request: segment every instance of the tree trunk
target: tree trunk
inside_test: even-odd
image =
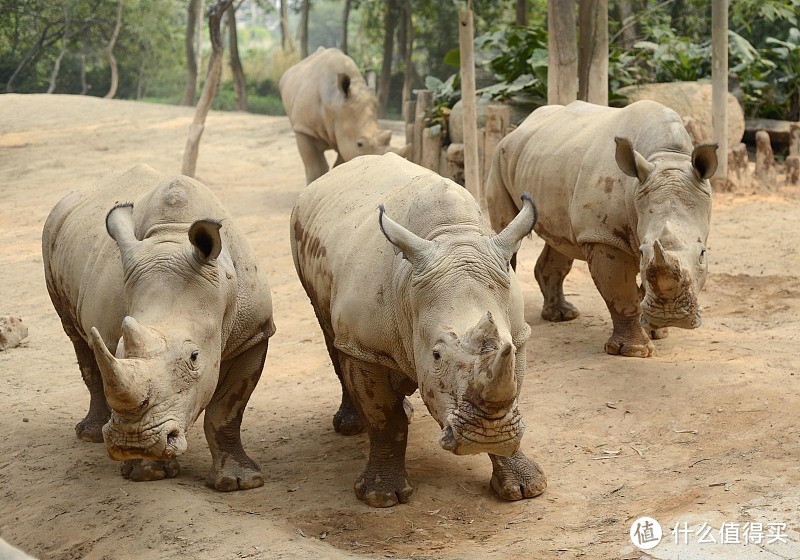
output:
[[[625,50],[631,49],[636,39],[638,32],[636,24],[632,21],[626,25],[625,20],[632,16],[634,12],[634,9],[632,0],[618,0],[616,3],[618,17],[621,27],[619,33],[622,38],[622,45]]]
[[[139,100],[143,97],[145,80],[145,73],[147,60],[149,55],[149,50],[145,45],[144,50],[144,54],[141,59],[139,69],[137,83],[136,95],[136,99]]]
[[[217,92],[223,61],[223,43],[221,35],[221,20],[223,14],[234,0],[217,0],[208,10],[209,30],[212,48],[206,79],[189,133],[183,158],[182,169],[182,174],[192,177],[195,175],[200,140],[204,129],[205,121],[213,100]]]
[[[405,38],[404,76],[402,96],[402,107],[405,108],[407,102],[411,100],[411,92],[413,85],[414,72],[413,59],[413,48],[414,36],[411,0],[404,0]],[[403,118],[409,118],[405,114]]]
[[[481,183],[477,129],[474,51],[473,0],[468,0],[466,9],[458,13],[459,27],[460,65],[462,85],[463,121],[465,154],[465,187],[473,196],[481,208],[485,209]]]
[[[113,50],[117,41],[121,27],[122,21],[123,0],[118,0],[117,16],[115,26],[107,48],[107,55],[111,71],[111,82],[109,91],[105,96],[106,99],[112,99],[116,94],[118,86],[118,67],[116,59],[113,54]]]
[[[180,104],[184,106],[193,106],[195,101],[196,92],[199,72],[195,48],[196,32],[198,25],[198,21],[201,17],[201,12],[199,9],[199,0],[190,0],[188,6],[185,39],[185,50],[187,65],[187,80],[185,88]]]
[[[89,86],[86,79],[86,55],[83,51],[80,56],[80,73],[81,87],[81,91],[80,95],[84,95],[88,94]]]
[[[548,0],[548,50],[549,54],[548,71],[548,104],[557,104],[564,105],[577,99],[577,59],[576,36],[576,21],[574,0]]]
[[[516,25],[519,26],[526,27],[528,24],[528,9],[527,0],[516,0]]]
[[[199,8],[197,16],[196,41],[195,52],[196,66],[198,70],[196,74],[196,79],[195,92],[200,86],[201,76],[202,72],[203,33],[203,26],[205,19],[204,15],[205,13],[205,0],[199,0]]]
[[[348,31],[349,17],[351,6],[351,0],[345,0],[344,4],[342,20],[341,39],[340,43],[341,45],[341,49],[346,55],[348,51]]]
[[[728,116],[727,112],[728,80],[728,0],[712,0],[712,124],[714,141],[719,145],[717,150],[718,164],[714,179],[724,181],[728,179],[727,159],[728,153]]]
[[[608,105],[608,7],[607,0],[580,0],[580,27],[578,73],[578,99],[600,105]]]
[[[289,32],[288,23],[288,0],[280,0],[280,17],[281,39],[281,45],[284,52],[288,50],[294,50]]]
[[[300,42],[301,54],[301,58],[305,58],[309,55],[308,34],[308,24],[310,8],[310,0],[302,0],[300,17],[300,21],[298,27],[298,41]]]
[[[236,101],[236,109],[242,111],[248,111],[247,88],[246,80],[239,55],[237,30],[234,5],[232,5],[227,9],[228,19],[230,61],[233,77],[233,82]]]
[[[386,113],[390,88],[395,29],[397,25],[397,0],[388,0],[384,14],[384,33],[383,54],[381,71],[379,79],[377,96],[378,106],[377,112],[379,118],[383,118]]]
[[[67,51],[67,42],[69,31],[69,11],[68,6],[66,3],[63,8],[64,14],[64,31],[62,37],[62,45],[59,53],[55,61],[53,69],[50,78],[49,86],[46,93],[51,94],[55,91],[57,78],[60,70],[61,63]]]

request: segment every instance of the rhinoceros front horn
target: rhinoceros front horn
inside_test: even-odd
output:
[[[149,391],[149,385],[143,382],[142,376],[136,374],[137,363],[133,360],[121,360],[116,358],[111,354],[97,329],[93,327],[90,333],[90,343],[103,379],[104,392],[109,405],[116,411],[135,411],[147,402]]]
[[[494,403],[498,404],[507,402],[512,399],[516,395],[517,383],[514,368],[515,354],[511,343],[507,342],[498,351],[491,369],[491,378],[482,392],[481,396],[486,403]]]
[[[385,214],[385,207],[381,204],[379,207],[379,225],[382,232],[389,242],[393,244],[397,250],[402,251],[404,258],[410,262],[413,268],[422,262],[425,257],[433,246],[433,242],[423,239],[392,220]]]
[[[530,196],[527,193],[522,195],[523,207],[511,223],[504,229],[494,237],[494,243],[508,261],[518,250],[522,240],[526,236],[531,233],[535,226],[538,218],[538,212],[536,207]]]

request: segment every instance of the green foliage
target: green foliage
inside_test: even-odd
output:
[[[477,60],[486,60],[498,83],[481,89],[479,92],[496,99],[521,98],[538,105],[546,104],[547,96],[547,66],[548,62],[546,29],[542,27],[532,27],[518,27],[486,34],[476,39],[476,48],[480,53]]]

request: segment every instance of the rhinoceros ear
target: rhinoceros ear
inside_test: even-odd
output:
[[[106,217],[106,229],[108,233],[117,243],[124,261],[124,256],[130,248],[139,244],[140,242],[135,235],[135,227],[133,219],[133,203],[118,204],[110,210]]]
[[[538,219],[538,211],[532,199],[529,194],[525,193],[522,196],[523,207],[515,218],[499,233],[494,237],[494,241],[497,247],[507,260],[510,260],[514,254],[518,251],[523,238],[532,232]]]
[[[351,79],[349,75],[345,73],[338,73],[338,84],[339,88],[342,92],[346,100],[350,96],[350,89]]]
[[[222,243],[220,231],[221,225],[220,223],[208,220],[198,220],[191,225],[188,232],[188,236],[191,243],[195,249],[195,253],[199,260],[207,263],[216,259],[220,254],[222,247]]]
[[[433,245],[433,242],[422,238],[385,216],[385,207],[381,204],[379,207],[379,225],[382,232],[389,242],[393,244],[397,252],[402,251],[403,257],[411,263],[412,267],[416,267],[424,258]]]
[[[692,165],[699,179],[704,180],[712,177],[716,171],[718,164],[717,152],[718,144],[705,144],[697,146],[692,153]]]
[[[627,175],[639,179],[640,183],[644,183],[655,167],[652,163],[648,162],[644,157],[633,149],[629,139],[620,137],[615,137],[616,147],[615,158],[620,169]]]

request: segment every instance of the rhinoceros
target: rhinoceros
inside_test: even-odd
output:
[[[541,317],[552,322],[578,318],[578,310],[564,298],[563,282],[575,259],[587,261],[593,279],[610,312],[614,331],[604,348],[607,353],[628,356],[649,357],[655,350],[650,338],[665,337],[669,326],[693,329],[702,323],[697,297],[707,277],[706,243],[710,228],[711,188],[708,180],[717,168],[716,145],[702,145],[694,148],[678,114],[658,103],[642,100],[619,110],[576,101],[566,106],[545,106],[534,111],[523,123],[500,142],[493,158],[486,194],[492,226],[498,231],[512,220],[517,209],[516,199],[522,191],[532,193],[541,213],[535,231],[546,243],[535,267],[535,276],[545,299]],[[641,278],[641,287],[637,283],[637,272]]]
[[[204,429],[214,462],[206,483],[219,491],[255,488],[264,484],[259,467],[242,449],[240,427],[245,407],[261,373],[274,326],[269,286],[251,247],[214,195],[198,182],[185,176],[167,177],[142,164],[100,180],[94,189],[66,195],[53,209],[45,223],[42,240],[46,284],[54,306],[75,349],[80,370],[91,396],[87,416],[75,427],[79,439],[105,443],[110,458],[123,462],[122,475],[134,481],[153,480],[176,476],[180,470],[176,458],[187,449],[186,432],[205,408]]]
[[[508,261],[535,223],[535,209],[528,196],[519,214],[501,233],[494,235],[475,201],[464,188],[394,154],[365,156],[339,166],[315,182],[300,195],[292,213],[290,238],[296,270],[319,320],[335,371],[342,384],[342,403],[334,418],[334,429],[346,435],[367,429],[371,448],[366,467],[354,485],[357,497],[378,508],[406,502],[412,492],[404,466],[408,421],[403,399],[417,390],[441,429],[439,446],[456,454],[489,453],[493,467],[491,486],[503,499],[516,500],[541,494],[547,482],[539,466],[525,456],[519,445],[525,427],[516,403],[525,373],[525,344],[531,332],[524,320],[522,293]]]
[[[285,71],[280,80],[279,87],[282,100],[293,129],[300,154],[305,166],[307,185],[328,171],[329,167],[324,155],[325,150],[334,149],[338,154],[336,165],[362,155],[374,154],[379,155],[395,150],[390,147],[391,131],[381,131],[377,119],[377,102],[353,60],[338,49],[320,47],[316,52]]]

